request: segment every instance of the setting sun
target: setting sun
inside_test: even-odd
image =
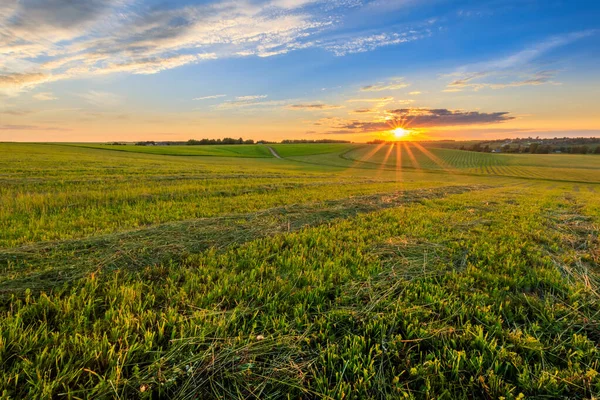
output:
[[[399,127],[392,130],[392,132],[396,138],[402,138],[407,136],[410,132],[409,130]]]

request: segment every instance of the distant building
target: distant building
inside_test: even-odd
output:
[[[490,152],[493,153],[501,153],[501,150],[499,149],[494,149]]]

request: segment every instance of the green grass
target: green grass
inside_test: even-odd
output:
[[[269,146],[276,150],[281,157],[291,157],[312,155],[319,154],[329,154],[334,153],[338,154],[354,148],[356,147],[356,145],[350,144],[327,143],[325,144],[274,144]]]
[[[528,155],[519,158],[427,148],[450,169],[432,165],[424,154],[413,153],[422,166],[397,169],[391,155],[383,166],[384,153],[356,162],[374,148],[357,145],[277,145],[277,150],[285,159],[171,156],[62,145],[0,144],[0,393],[3,398],[437,398],[592,398],[600,396],[600,186],[593,177],[598,165],[594,156]]]
[[[398,153],[396,146],[384,145],[373,145],[355,146],[337,156],[343,160],[328,160],[328,164],[339,165],[350,165],[357,168],[392,169],[400,168],[403,170],[412,169],[464,174],[509,176],[513,177],[586,182],[600,182],[600,157],[596,155],[586,155],[556,154],[546,155],[524,154],[500,154],[482,153],[449,149],[431,148],[409,143],[403,143]]]
[[[257,145],[212,145],[208,146],[204,145],[192,146],[184,145],[162,146],[146,146],[124,145],[119,146],[99,144],[78,144],[77,146],[82,147],[102,149],[114,151],[119,151],[149,154],[183,156],[208,156],[231,157],[256,158],[269,158],[273,156],[265,146]]]

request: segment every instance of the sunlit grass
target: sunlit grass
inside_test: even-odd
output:
[[[0,202],[3,241],[0,247],[0,393],[7,398],[525,398],[595,398],[600,394],[599,261],[600,187],[588,183],[596,164],[575,159],[569,168],[535,164],[535,158],[493,164],[487,156],[402,144],[378,146],[344,145],[333,151],[288,148],[287,158],[177,157],[58,146],[2,144]],[[501,176],[511,170],[519,179]]]

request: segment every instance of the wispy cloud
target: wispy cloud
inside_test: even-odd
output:
[[[204,54],[186,55],[180,55],[168,57],[162,57],[158,56],[138,59],[125,62],[110,62],[93,69],[88,70],[89,73],[100,74],[105,74],[119,72],[126,72],[134,74],[154,74],[164,70],[170,69],[203,60],[216,59],[217,57],[215,53],[202,53]]]
[[[41,101],[50,101],[59,99],[50,92],[39,92],[41,93],[37,93],[32,96],[35,99]]]
[[[409,86],[409,84],[405,82],[400,78],[399,78],[389,82],[385,83],[381,82],[376,84],[364,86],[360,88],[360,91],[365,92],[391,91],[405,88]]]
[[[20,116],[24,116],[33,113],[33,111],[24,109],[10,109],[6,110],[0,110],[0,115]]]
[[[32,131],[30,130],[51,131],[69,131],[72,129],[64,128],[52,127],[32,125],[16,125],[6,124],[4,125],[0,125],[0,130],[10,130],[14,131],[25,130]]]
[[[271,56],[317,45],[309,37],[332,25],[333,21],[329,16],[312,14],[302,10],[309,1],[291,0],[259,4],[239,1],[231,1],[175,7],[149,8],[142,5],[130,6],[130,0],[92,0],[76,3],[69,0],[50,0],[45,2],[16,2],[0,12],[0,54],[8,55],[13,59],[33,60],[39,69],[5,71],[0,79],[0,86],[12,85],[21,88],[29,88],[48,81],[73,77],[114,73],[151,74],[204,60],[244,55]]]
[[[22,91],[36,86],[42,83],[49,82],[60,79],[61,75],[55,76],[39,72],[10,72],[8,73],[0,73],[0,92],[9,95],[14,95]]]
[[[292,110],[309,111],[313,111],[330,110],[343,108],[343,106],[317,103],[313,104],[293,104],[285,106],[286,109]]]
[[[245,96],[239,96],[235,98],[235,101],[243,102],[256,100],[265,98],[269,97],[266,95],[247,95]]]
[[[447,86],[446,92],[461,91],[467,87],[476,91],[486,88],[493,89],[502,89],[511,87],[530,86],[536,86],[546,84],[557,84],[553,79],[555,76],[557,71],[549,70],[544,71],[538,71],[531,73],[523,73],[517,74],[517,80],[502,80],[502,76],[499,77],[501,80],[494,83],[490,82],[478,82],[477,80],[484,77],[491,78],[499,74],[487,73],[468,76],[451,82]]]
[[[200,97],[193,98],[192,100],[198,101],[202,100],[215,99],[225,97],[227,96],[224,94],[219,94],[217,95],[212,95]]]
[[[94,106],[102,108],[107,108],[114,107],[120,104],[122,101],[121,97],[115,94],[107,92],[91,90],[90,92],[78,95],[82,98],[88,103]]]
[[[348,99],[347,102],[390,102],[394,100],[394,97],[388,96],[389,97],[371,98],[364,98]]]
[[[31,68],[13,68],[2,73],[11,77],[10,84],[18,89],[28,89],[49,81],[115,73],[150,74],[207,60],[231,57],[270,57],[308,48],[322,48],[339,56],[360,52],[370,51],[383,46],[397,45],[430,35],[429,23],[399,31],[360,31],[336,35],[336,29],[342,26],[343,11],[371,4],[360,0],[294,0],[201,2],[197,4],[169,6],[148,6],[133,0],[91,0],[74,3],[70,0],[50,0],[46,1],[13,1],[0,10],[0,54],[29,63]]]
[[[469,89],[475,91],[483,89],[502,89],[514,87],[533,86],[548,84],[558,84],[554,79],[558,70],[539,69],[535,63],[540,57],[557,48],[595,34],[597,30],[587,30],[553,37],[506,57],[460,67],[456,72],[445,76],[453,78],[444,91],[449,92],[457,92]]]
[[[271,100],[265,101],[264,99],[268,97],[267,95],[248,95],[244,96],[239,96],[232,100],[226,101],[216,105],[212,107],[218,110],[229,110],[239,108],[243,108],[245,109],[259,107],[269,107],[282,106],[287,104],[287,102],[283,100]]]
[[[393,33],[379,33],[362,36],[346,38],[343,40],[337,40],[324,44],[323,47],[338,56],[344,56],[348,54],[366,52],[374,50],[380,47],[402,44],[422,39],[431,35],[431,31],[427,28],[426,30],[416,31],[412,30],[401,33],[391,32]]]

